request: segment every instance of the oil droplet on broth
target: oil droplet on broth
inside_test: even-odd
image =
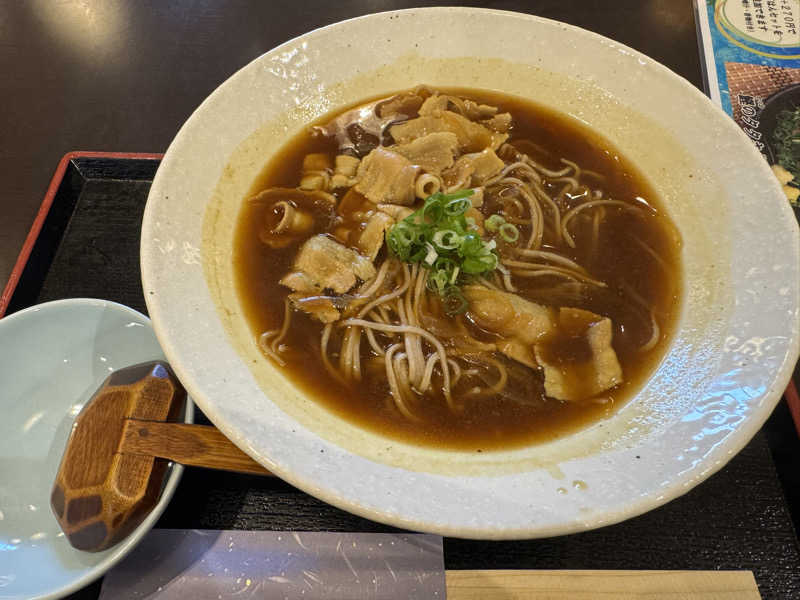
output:
[[[560,495],[565,495],[568,493],[567,489],[562,487],[558,487],[556,490],[556,492]]]
[[[573,488],[577,490],[585,490],[589,487],[588,486],[584,481],[580,480],[576,480],[572,482],[572,484]]]

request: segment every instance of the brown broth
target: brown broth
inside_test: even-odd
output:
[[[533,157],[550,168],[561,168],[560,156],[577,162],[582,168],[605,174],[603,188],[610,197],[631,202],[646,202],[656,213],[655,218],[639,219],[623,211],[608,211],[595,251],[580,243],[575,251],[563,245],[557,251],[571,257],[609,285],[608,290],[592,293],[579,305],[566,298],[557,304],[576,306],[611,318],[614,325],[614,346],[624,373],[626,383],[606,393],[607,402],[567,403],[543,397],[542,375],[532,372],[526,393],[533,394],[529,405],[491,397],[467,402],[462,413],[455,416],[441,401],[420,402],[421,423],[407,421],[393,406],[382,372],[351,388],[338,383],[325,371],[319,356],[320,324],[297,312],[285,342],[290,349],[285,374],[300,388],[345,419],[389,437],[427,446],[478,451],[509,448],[556,439],[608,416],[630,398],[661,360],[679,311],[680,285],[680,240],[676,229],[664,214],[652,189],[629,161],[604,140],[572,118],[523,99],[481,90],[443,90],[508,110],[514,118],[513,140],[529,139],[547,150]],[[281,250],[270,249],[259,241],[260,209],[245,203],[239,215],[234,248],[234,266],[238,295],[254,336],[281,325],[287,291],[277,280],[290,269],[297,245]],[[311,136],[309,128],[292,139],[271,159],[251,188],[251,195],[273,186],[295,187],[299,180],[303,157],[310,152],[336,152],[334,140]],[[649,316],[622,301],[626,287],[634,290],[654,312],[662,334],[653,350],[641,354],[637,348],[650,337]],[[535,302],[553,304],[553,294],[543,291],[539,278],[516,280],[521,295]],[[571,228],[576,239],[586,236],[591,223],[577,219]],[[654,259],[641,243],[658,253],[660,260]],[[326,115],[319,123],[328,122],[334,115]]]

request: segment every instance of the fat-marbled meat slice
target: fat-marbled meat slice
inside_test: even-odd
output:
[[[337,321],[341,317],[341,313],[330,298],[326,296],[307,296],[299,291],[288,295],[292,306],[307,313],[313,318],[323,323],[329,323]]]
[[[418,111],[424,101],[424,97],[420,95],[422,91],[412,90],[413,91],[403,92],[394,96],[387,100],[382,102],[377,105],[377,112],[381,118],[396,116],[410,116]]]
[[[551,332],[555,324],[553,310],[529,301],[517,295],[476,285],[464,286],[463,292],[469,304],[467,315],[480,327],[501,337],[495,343],[498,350],[507,356],[532,368],[538,368],[533,353],[533,346],[541,338]]]
[[[435,115],[423,116],[392,126],[390,132],[394,140],[399,144],[406,144],[429,134],[439,132],[450,132],[457,136],[460,152],[478,152],[488,147],[496,150],[508,138],[508,134],[495,132],[456,113],[449,111],[440,111]]]
[[[358,279],[369,280],[377,274],[371,261],[354,250],[343,245],[324,234],[320,234],[310,238],[301,246],[295,259],[292,271],[281,279],[280,283],[298,292],[318,294],[327,288],[338,294],[346,293],[356,284]]]
[[[410,207],[391,204],[378,204],[377,206],[378,210],[390,216],[396,221],[400,221],[413,214],[414,210]]]
[[[357,244],[358,249],[364,253],[370,260],[374,261],[384,243],[385,237],[385,232],[393,226],[396,221],[388,214],[377,210],[369,219],[364,229],[360,235]]]
[[[508,357],[532,368],[543,370],[546,395],[560,400],[579,401],[593,398],[623,382],[623,373],[612,344],[613,327],[610,319],[585,310],[570,308],[553,309],[536,304],[514,294],[473,285],[464,287],[464,294],[469,304],[467,315],[480,327],[501,337],[495,343],[498,350]]]
[[[439,95],[437,94],[425,99],[418,110],[419,116],[436,116],[448,109],[450,102],[448,95]]]
[[[480,121],[480,123],[489,129],[498,133],[507,133],[511,126],[512,118],[509,112],[494,115],[490,118]]]
[[[467,187],[480,186],[503,170],[505,164],[490,147],[482,151],[463,155],[457,160],[453,166],[442,174],[445,182],[450,184],[458,182]]]
[[[418,111],[420,116],[435,116],[450,108],[451,104],[460,104],[457,109],[462,116],[474,121],[482,119],[488,119],[494,116],[498,113],[498,108],[496,107],[478,103],[469,99],[463,99],[459,100],[449,95],[435,95],[428,98],[423,102]]]
[[[451,132],[434,132],[404,144],[399,144],[391,147],[392,150],[407,158],[412,164],[417,165],[426,171],[437,175],[454,164],[454,157],[458,151],[459,145],[457,136]]]
[[[552,336],[548,336],[535,345],[535,357],[544,370],[545,393],[551,397],[568,401],[577,401],[589,399],[622,383],[623,375],[616,353],[612,347],[613,329],[611,319],[584,310],[572,308],[560,308],[559,313],[559,326]]]
[[[357,172],[355,189],[374,203],[390,203],[404,205],[412,205],[415,199],[414,184],[419,168],[411,163],[405,156],[382,147],[377,147],[362,159]]]

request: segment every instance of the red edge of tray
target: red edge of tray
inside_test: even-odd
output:
[[[0,297],[0,319],[4,316],[11,298],[14,292],[47,216],[70,161],[76,158],[116,158],[157,160],[163,158],[163,154],[155,153],[131,153],[84,151],[71,151],[62,157],[51,180],[39,209],[23,244],[11,273]]]
[[[62,157],[51,180],[36,216],[26,238],[0,298],[0,318],[3,317],[23,271],[49,211],[57,191],[60,186],[68,164],[74,158],[104,158],[145,159],[158,160],[164,157],[161,153],[136,153],[81,151],[74,151],[66,154]],[[800,435],[800,396],[792,378],[784,393],[784,397],[787,403],[799,437]]]
[[[800,395],[799,395],[793,379],[791,379],[784,393],[784,397],[786,401],[793,419],[798,437],[800,437]]]

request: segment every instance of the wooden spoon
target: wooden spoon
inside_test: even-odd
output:
[[[181,413],[186,401],[186,392],[166,362],[155,361],[128,367],[112,373],[84,407],[75,420],[56,478],[51,496],[51,506],[66,537],[75,548],[88,551],[101,551],[119,542],[138,526],[158,501],[167,472],[168,462],[253,474],[270,475],[268,471],[240,450],[214,427],[173,422]]]

